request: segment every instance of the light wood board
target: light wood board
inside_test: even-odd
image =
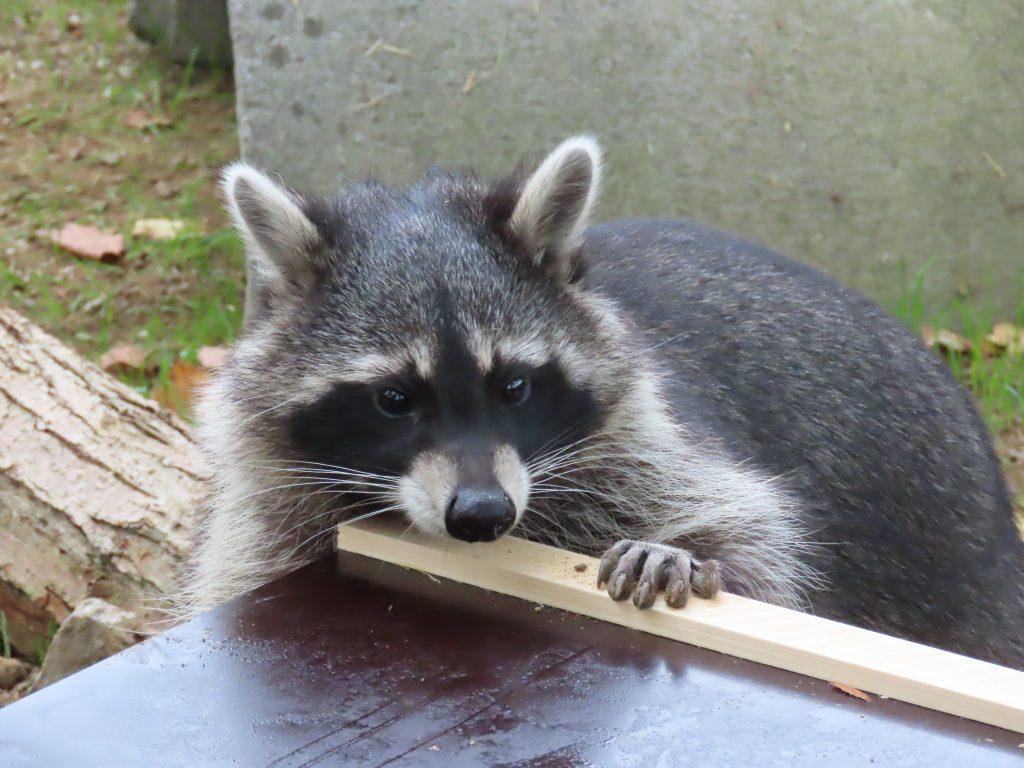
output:
[[[654,608],[640,611],[629,602],[615,602],[595,586],[598,560],[509,536],[489,544],[471,544],[421,535],[391,521],[369,520],[339,528],[338,548],[457,581],[827,681],[840,682],[866,691],[1024,733],[1024,673],[863,629],[729,594],[721,594],[711,601],[693,597],[683,610],[669,609],[660,597]]]

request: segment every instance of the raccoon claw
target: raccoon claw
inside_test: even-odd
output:
[[[665,545],[624,540],[619,542],[606,552],[600,562],[597,582],[599,588],[607,584],[607,590],[612,599],[620,601],[632,596],[634,604],[642,610],[653,605],[659,592],[664,592],[667,605],[678,609],[685,605],[691,592],[706,598],[713,597],[721,587],[719,563],[714,560],[699,561],[685,550]]]

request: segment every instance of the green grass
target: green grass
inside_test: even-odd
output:
[[[931,261],[914,273],[905,273],[900,297],[889,310],[916,333],[927,325],[937,329],[952,329],[965,337],[971,344],[970,352],[962,355],[952,354],[944,356],[955,376],[974,393],[981,413],[992,430],[998,432],[1020,422],[1024,409],[1024,354],[986,356],[986,337],[991,333],[993,325],[1000,322],[1010,322],[1024,328],[1024,281],[1020,281],[1019,299],[1014,317],[1001,316],[984,297],[955,297],[937,309],[927,309],[922,297],[922,289]]]
[[[8,630],[6,613],[2,610],[0,610],[0,644],[3,658],[12,658],[12,650]]]
[[[194,55],[184,67],[173,65],[159,51],[135,40],[125,24],[126,3],[107,0],[7,0],[0,11],[0,90],[11,95],[12,124],[0,131],[8,143],[0,161],[0,175],[15,178],[0,193],[0,302],[14,307],[96,361],[113,344],[133,343],[147,351],[159,367],[155,381],[165,380],[169,367],[179,358],[194,360],[198,347],[230,344],[241,321],[244,266],[238,240],[227,228],[214,192],[217,169],[237,154],[230,72],[197,69]],[[54,248],[39,232],[54,229],[70,220],[123,234],[127,249],[121,265],[106,265],[79,260]],[[174,241],[158,242],[131,239],[132,223],[141,217],[184,220],[187,229]],[[135,108],[171,119],[170,125],[139,130],[125,124],[125,116]],[[130,373],[128,383],[148,393],[153,381]],[[79,32],[68,31],[65,20],[74,13],[82,20]],[[159,191],[162,182],[171,193]]]
[[[133,245],[127,258],[146,258],[148,268],[162,281],[181,281],[190,288],[180,293],[161,293],[155,305],[146,301],[123,310],[127,317],[133,318],[133,342],[151,352],[151,359],[157,359],[162,377],[178,357],[194,361],[199,347],[228,345],[234,340],[242,319],[244,258],[238,237],[231,231],[220,231],[209,234],[187,234],[159,244],[147,243]]]
[[[244,258],[238,237],[231,231],[224,230],[206,234],[186,233],[171,241],[156,242],[140,240],[128,244],[123,266],[75,262],[66,267],[72,274],[70,282],[67,277],[40,271],[24,275],[0,261],[0,302],[12,305],[95,359],[116,343],[132,343],[147,351],[159,370],[154,383],[139,375],[126,375],[126,381],[146,394],[151,384],[164,380],[171,365],[180,357],[194,362],[199,347],[228,345],[234,340],[242,320]],[[144,273],[137,286],[127,286],[139,295],[125,295],[124,281],[120,279],[125,272]]]
[[[984,416],[994,430],[999,431],[1009,426],[1019,419],[1024,403],[1021,392],[1024,385],[1024,358],[1020,355],[1008,355],[986,358],[983,351],[985,337],[991,332],[993,322],[991,317],[976,307],[956,300],[950,310],[951,314],[959,323],[965,337],[973,343],[970,353],[963,356],[950,355],[949,363],[955,375],[974,392]],[[1020,325],[1020,317],[1015,322]]]
[[[167,108],[172,115],[179,113],[182,102],[188,95],[188,90],[195,72],[195,65],[198,54],[198,48],[195,48],[190,55],[183,73],[180,84],[176,89],[174,95],[168,99]]]
[[[28,654],[27,659],[37,667],[42,667],[54,637],[59,628],[59,624],[55,620],[51,619],[48,625],[45,637],[37,639],[30,653]]]

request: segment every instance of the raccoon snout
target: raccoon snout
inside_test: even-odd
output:
[[[494,541],[509,530],[515,521],[516,513],[515,505],[507,494],[500,488],[479,489],[475,488],[463,488],[458,490],[447,507],[445,518],[445,523],[448,533],[455,538],[468,542]]]

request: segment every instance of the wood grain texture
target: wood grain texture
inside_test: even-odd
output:
[[[694,597],[683,611],[670,609],[660,600],[653,608],[641,612],[629,602],[617,603],[596,587],[597,559],[510,537],[486,545],[428,538],[389,521],[369,520],[339,528],[338,548],[435,575],[824,680],[841,682],[866,691],[1024,733],[1024,673],[852,626],[728,594],[707,601]]]
[[[28,653],[48,632],[52,622],[60,623],[83,598],[95,595],[146,617],[145,607],[155,607],[154,598],[173,588],[177,567],[188,548],[193,517],[206,495],[205,469],[187,425],[166,409],[125,386],[14,311],[0,307],[0,609],[4,610],[13,644]]]

